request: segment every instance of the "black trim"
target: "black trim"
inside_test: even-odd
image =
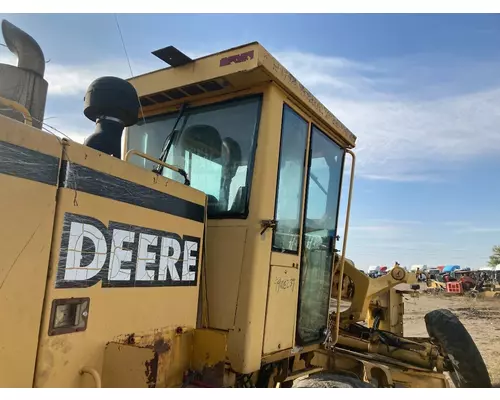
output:
[[[120,178],[77,164],[65,160],[62,162],[61,177],[59,187],[66,188],[83,192],[121,202],[169,214],[202,223],[204,222],[205,210],[204,206],[176,197],[124,179]]]
[[[240,213],[236,213],[229,211],[217,214],[208,215],[207,219],[247,219],[249,214],[249,207],[256,152],[258,144],[258,138],[262,113],[263,93],[256,93],[239,96],[229,99],[193,107],[186,109],[183,115],[185,119],[204,111],[205,110],[216,109],[235,103],[247,101],[254,99],[258,99],[257,116],[250,151],[248,159],[246,181],[246,195],[247,197],[244,211]],[[157,114],[146,118],[145,121],[146,124],[170,118],[178,115],[178,111],[166,112],[168,113]],[[127,150],[131,150],[128,147],[130,132],[130,128],[126,129]],[[139,127],[145,125],[142,119],[135,127]]]
[[[308,135],[309,143],[307,161],[307,168],[305,172],[306,173],[307,181],[305,187],[304,205],[305,211],[302,221],[301,250],[299,258],[300,266],[299,273],[298,296],[297,306],[296,313],[296,322],[295,327],[296,331],[295,338],[296,344],[300,346],[305,344],[301,337],[299,327],[300,315],[301,301],[303,289],[301,284],[302,280],[303,268],[304,264],[305,240],[305,227],[307,219],[307,210],[309,191],[309,173],[311,164],[312,148],[312,124],[310,122],[309,127]]]
[[[340,207],[340,199],[342,190],[342,181],[344,168],[346,149],[333,139],[315,124],[311,123],[309,132],[310,136],[309,149],[308,164],[306,173],[308,178],[307,180],[305,198],[305,208],[306,210],[302,224],[302,236],[301,241],[304,245],[305,239],[305,231],[307,219],[307,209],[309,193],[309,176],[312,158],[313,142],[313,130],[315,129],[318,133],[322,135],[332,142],[343,151],[340,180],[338,190],[339,190],[337,208],[337,216],[334,229],[335,235],[338,230],[338,218]],[[303,259],[305,250],[305,246],[303,245],[301,251],[300,260],[301,266],[299,276],[298,299],[297,307],[296,340],[297,345],[302,346],[318,344],[322,343],[326,337],[323,333],[317,340],[308,341],[304,341],[301,337],[299,330],[300,309],[302,286],[300,282],[302,281],[303,263]],[[332,264],[330,267],[330,279],[328,301],[328,310],[330,306],[331,291],[333,275],[333,263],[335,256],[335,240],[333,237],[332,255]],[[325,327],[328,327],[329,313],[328,311],[325,323]]]
[[[299,215],[299,238],[296,251],[287,249],[280,249],[275,246],[275,242],[276,230],[273,229],[272,242],[272,252],[284,254],[298,255],[300,247],[302,218],[303,217],[302,206],[303,205],[302,200],[304,192],[304,174],[306,171],[307,154],[308,152],[307,145],[311,128],[311,123],[304,118],[289,105],[284,101],[282,109],[281,127],[279,152],[278,159],[278,166],[276,174],[277,175],[274,211],[274,218],[278,227],[279,222],[277,219],[278,195],[279,190],[280,166],[282,155],[282,147],[283,141],[285,109],[288,109],[295,114],[307,124],[307,129],[303,161],[302,180],[300,198],[301,199],[300,206],[301,207]]]
[[[0,141],[0,173],[37,182],[57,186],[60,158],[49,155],[4,141]]]
[[[250,204],[251,192],[255,162],[255,158],[257,150],[259,137],[261,117],[262,113],[263,100],[263,94],[259,94],[257,95],[253,95],[248,97],[256,97],[259,99],[257,111],[257,118],[256,118],[254,131],[252,139],[252,143],[247,166],[247,173],[246,180],[247,184],[245,209],[243,213],[240,214],[239,219],[245,219],[248,217],[250,210],[249,208]],[[223,215],[218,217],[220,219],[227,219],[231,218],[231,215]]]

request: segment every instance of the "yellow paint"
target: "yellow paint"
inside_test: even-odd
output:
[[[265,332],[263,350],[263,354],[267,354],[292,347],[294,343],[294,332],[296,316],[296,310],[298,298],[299,280],[298,269],[278,266],[271,266],[271,272],[269,284]]]
[[[8,175],[0,174],[0,185],[2,189],[0,199],[0,218],[2,225],[0,232],[0,252],[2,259],[0,266],[0,387],[32,387],[40,322],[48,268],[56,203],[56,186]],[[58,140],[54,137],[16,121],[0,116],[0,147],[6,142],[58,158],[62,152]]]
[[[102,377],[103,388],[148,388],[149,385],[146,365],[155,359],[155,352],[153,348],[130,345],[113,342],[106,345],[104,357]]]
[[[341,312],[341,323],[350,323],[363,321],[367,318],[369,309],[371,303],[380,301],[379,296],[389,294],[389,290],[402,283],[411,282],[412,276],[413,275],[398,267],[394,268],[394,272],[375,279],[370,278],[357,269],[351,260],[345,259],[344,276],[349,277],[354,285],[354,296],[350,301],[351,303],[348,309]],[[400,299],[396,293],[393,293],[390,305],[387,299],[383,301],[383,306],[387,307],[390,311],[388,315],[393,315],[393,319],[397,319],[398,311],[392,310],[393,306],[398,306],[400,304]],[[331,293],[336,294],[336,290],[335,284]],[[396,270],[399,275],[396,275]]]
[[[191,360],[191,368],[192,368],[198,371],[202,371],[204,367],[210,368],[222,362],[223,364],[226,360],[227,346],[227,333],[219,330],[203,329],[198,329],[194,331],[193,338],[193,354]]]
[[[213,226],[209,220],[207,232],[207,250],[206,260],[207,268],[207,285],[208,327],[216,329],[220,329],[228,331],[234,328],[239,285],[243,260],[247,230],[247,226]]]
[[[22,105],[19,103],[1,96],[0,97],[0,104],[9,107],[23,115],[25,124],[32,126],[32,118],[30,113],[27,108]]]
[[[172,231],[181,236],[186,235],[203,237],[203,224],[159,212],[70,189],[59,189],[54,241],[52,249],[51,268],[44,305],[44,312],[39,347],[35,383],[36,387],[80,387],[83,383],[78,371],[83,366],[92,367],[101,373],[105,345],[115,337],[124,334],[179,326],[196,327],[198,295],[199,290],[197,286],[173,287],[102,288],[100,283],[87,288],[56,289],[55,284],[64,213],[68,212],[92,217],[97,219],[105,225],[112,221],[154,229]],[[75,143],[71,143],[65,150],[63,159],[138,183],[156,190],[203,205],[206,197],[200,192],[176,182],[169,181],[148,171]],[[90,297],[90,306],[87,331],[55,336],[48,336],[48,331],[51,303],[54,298]],[[202,260],[200,252],[200,265]]]

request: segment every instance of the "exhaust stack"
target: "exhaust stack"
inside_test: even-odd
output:
[[[28,34],[6,20],[2,20],[2,33],[6,44],[9,50],[18,57],[18,65],[0,64],[0,96],[18,103],[25,107],[30,113],[33,119],[32,124],[36,128],[41,129],[44,116],[48,86],[48,82],[44,79],[45,65],[45,58],[43,52],[37,42]],[[19,121],[24,121],[24,117],[16,111],[6,110],[1,107],[0,114],[4,115]]]

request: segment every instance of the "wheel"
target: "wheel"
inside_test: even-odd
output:
[[[292,388],[373,388],[375,387],[356,378],[350,376],[328,373],[317,373],[304,378],[296,379],[293,383]]]
[[[489,374],[483,359],[477,347],[469,333],[457,317],[451,311],[444,309],[439,309],[430,312],[424,317],[428,334],[432,338],[439,344],[452,365],[453,371],[450,375],[456,387],[463,388],[491,388],[492,386]]]

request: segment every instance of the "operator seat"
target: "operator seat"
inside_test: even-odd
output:
[[[217,129],[212,126],[199,124],[199,125],[188,126],[181,134],[177,148],[178,150],[178,155],[183,157],[186,150],[209,160],[215,160],[221,158],[222,146],[222,142],[221,137]]]
[[[222,150],[222,142],[221,137],[217,129],[209,125],[198,124],[189,126],[182,132],[174,151],[175,165],[185,165],[185,155],[186,151],[212,161],[217,161],[221,158]],[[207,195],[208,204],[207,205],[207,213],[208,217],[216,215],[220,208],[220,201],[214,195]]]

